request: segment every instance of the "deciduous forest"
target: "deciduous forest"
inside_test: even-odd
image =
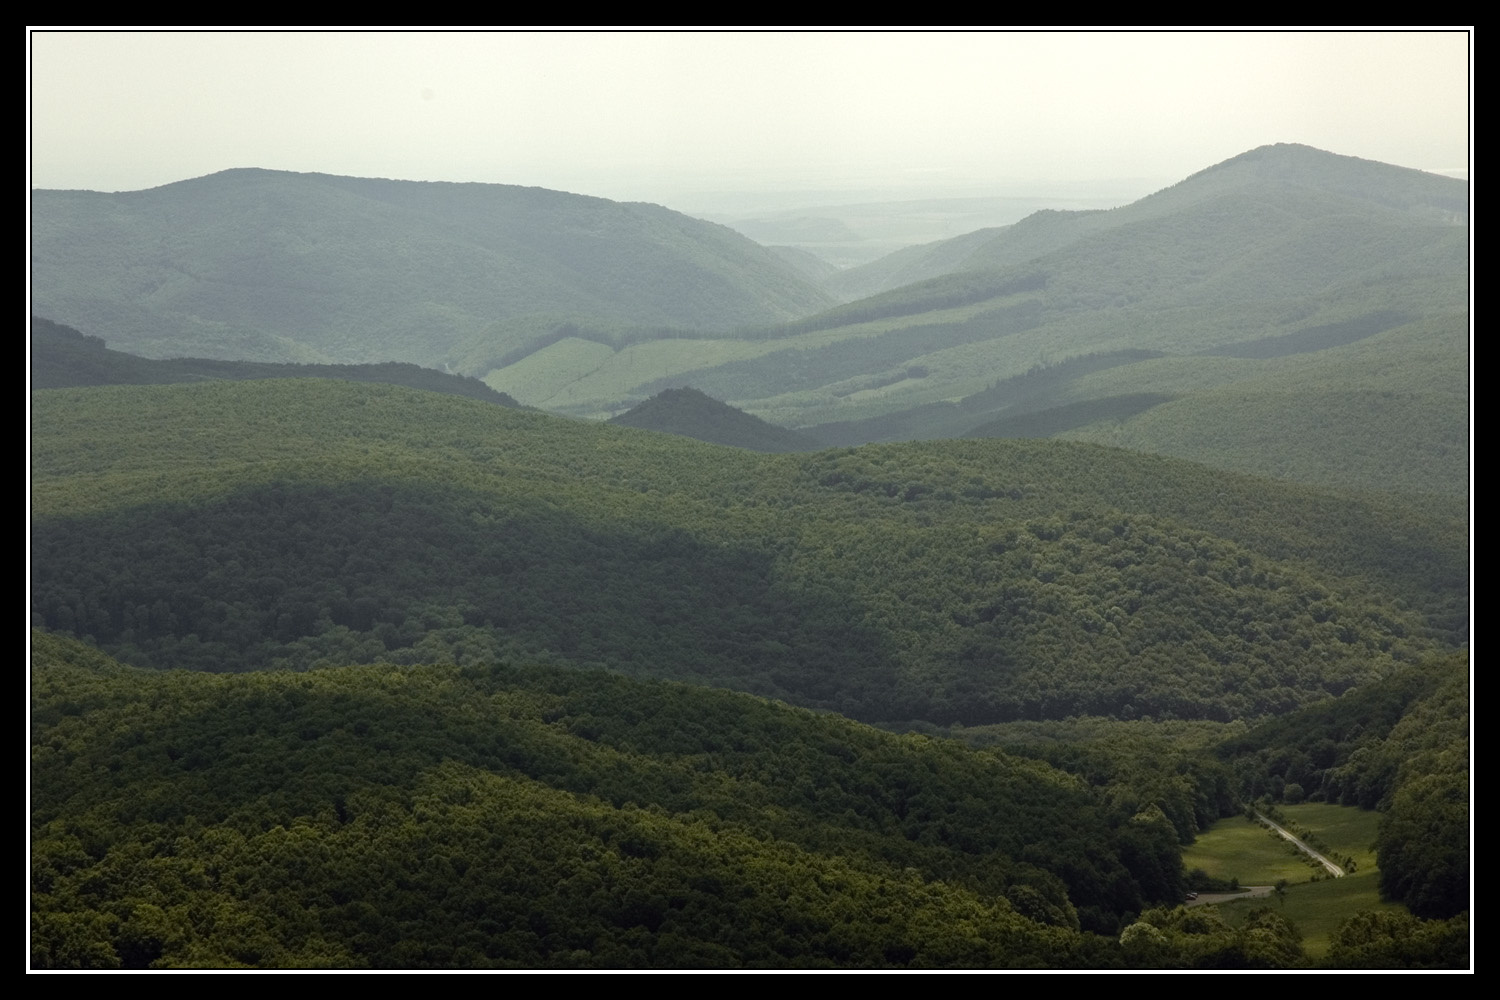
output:
[[[1119,210],[1054,212],[838,272],[803,268],[735,233],[664,209],[533,189],[235,171],[135,193],[35,192],[30,394],[30,962],[35,969],[251,968],[1454,969],[1470,964],[1470,579],[1466,188],[1462,183],[1297,146],[1254,149]],[[1254,868],[1217,875],[1183,866],[1184,849],[1237,823],[1311,803],[1375,815],[1373,846],[1302,829],[1348,867],[1338,894],[1313,870],[1246,904]],[[1298,930],[1310,906],[1327,933]]]

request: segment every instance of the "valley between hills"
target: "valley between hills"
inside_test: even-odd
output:
[[[1466,183],[1295,145],[1251,150],[1126,207],[1051,212],[841,269],[809,263],[817,244],[773,247],[661,207],[499,185],[421,183],[243,169],[136,192],[33,191],[31,370],[31,961],[34,968],[1014,968],[1103,969],[1466,968],[1470,961],[1469,199]],[[1345,893],[1318,895],[1311,867],[1282,890],[1323,900],[1312,942],[1275,902],[1245,915],[1180,904],[1229,880],[1182,864],[1183,849],[1244,813],[1306,803],[1376,815],[1375,868]]]

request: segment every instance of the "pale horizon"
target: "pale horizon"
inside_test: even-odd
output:
[[[709,212],[748,198],[783,205],[837,201],[1013,196],[1131,200],[1250,149],[1281,141],[1466,179],[1470,154],[1470,37],[1466,31],[1388,32],[95,32],[31,29],[30,178],[33,188],[128,192],[241,167],[414,180],[517,184]]]

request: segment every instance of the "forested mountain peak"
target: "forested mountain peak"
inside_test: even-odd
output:
[[[1209,167],[1160,192],[1135,204],[1143,207],[1171,193],[1171,202],[1184,195],[1207,196],[1222,194],[1226,188],[1271,184],[1295,186],[1439,220],[1457,223],[1467,220],[1467,182],[1417,170],[1335,153],[1300,144],[1280,143],[1258,147]]]
[[[1218,172],[1242,170],[1256,177],[1286,179],[1344,189],[1364,187],[1408,185],[1451,194],[1468,186],[1465,181],[1419,170],[1333,152],[1298,143],[1275,143],[1254,148],[1191,175],[1181,183],[1185,184],[1199,177]]]
[[[667,389],[612,419],[611,423],[691,437],[699,440],[765,452],[811,451],[821,447],[819,442],[807,435],[773,425],[690,387]]]
[[[1134,223],[1190,211],[1202,211],[1205,203],[1253,195],[1257,200],[1292,205],[1301,214],[1349,213],[1355,204],[1364,209],[1393,209],[1424,220],[1458,224],[1467,221],[1467,184],[1460,180],[1294,144],[1273,144],[1250,150],[1197,172],[1171,186],[1129,204],[1108,210],[1039,210],[1010,226],[990,229],[904,251],[849,272],[830,282],[831,287],[861,290],[865,294],[955,271],[1018,265],[1063,248],[1092,235]],[[1219,239],[1235,241],[1237,220],[1221,213],[1215,227]]]

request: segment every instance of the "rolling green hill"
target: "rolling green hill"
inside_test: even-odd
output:
[[[1117,946],[1080,928],[1113,930],[1121,916],[1180,893],[1171,826],[1097,803],[1085,784],[1044,764],[918,736],[900,736],[746,696],[596,673],[506,666],[373,666],[229,677],[124,668],[80,644],[41,634],[33,637],[33,963],[41,968],[230,966],[291,967],[1106,967],[1123,965]]]
[[[54,319],[102,334],[129,352],[288,361],[410,361],[472,375],[523,403],[596,420],[616,416],[664,390],[690,386],[771,423],[850,443],[981,434],[1062,436],[1182,457],[1227,469],[1323,485],[1461,497],[1467,490],[1468,197],[1463,182],[1285,143],[1248,151],[1133,204],[1103,211],[1040,211],[1010,225],[908,250],[830,279],[850,301],[834,308],[803,268],[724,229],[655,207],[496,185],[422,184],[240,169],[133,194],[34,193],[34,307]]]

